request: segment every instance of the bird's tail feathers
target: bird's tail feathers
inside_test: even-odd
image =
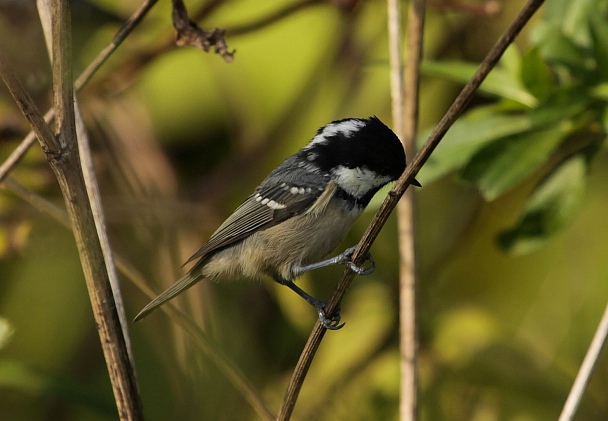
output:
[[[147,315],[166,302],[170,300],[180,293],[193,285],[200,280],[200,276],[195,276],[189,272],[179,279],[171,286],[143,308],[132,321],[136,322],[146,317]]]

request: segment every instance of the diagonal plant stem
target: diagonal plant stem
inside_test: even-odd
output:
[[[412,189],[406,191],[397,207],[400,261],[399,313],[400,317],[400,380],[400,420],[405,421],[414,421],[418,419],[418,384],[417,361],[418,340],[417,317],[417,261],[415,251],[415,196]],[[425,0],[413,0],[409,2],[407,32],[407,62],[404,73],[402,61],[400,8],[398,0],[388,0],[389,52],[391,67],[391,92],[393,107],[393,119],[397,135],[403,142],[407,156],[413,156],[415,151],[415,142],[417,130],[419,97],[420,63],[422,52],[425,6]]]
[[[573,419],[592,374],[597,364],[603,349],[608,339],[608,305],[607,305],[599,325],[596,331],[569,394],[559,418],[559,421],[570,421]]]
[[[146,0],[140,7],[125,23],[109,43],[86,68],[74,82],[75,90],[78,91],[88,82],[95,73],[141,21],[158,0]],[[0,167],[0,181],[2,181],[11,170],[21,159],[33,144],[36,140],[36,134],[32,130],[23,140],[20,144],[2,164]],[[45,114],[44,118],[48,124],[55,118],[55,109],[51,109]]]
[[[463,88],[444,116],[388,194],[362,238],[353,255],[354,264],[362,264],[366,254],[401,197],[423,165],[451,126],[462,113],[466,105],[487,75],[496,65],[506,49],[513,41],[532,16],[544,2],[544,0],[529,0],[507,30],[500,38],[484,59],[471,79]],[[284,421],[290,418],[305,377],[326,330],[318,321],[312,331],[295,368],[276,421]],[[345,270],[326,306],[326,314],[333,314],[349,287],[354,277],[354,272]]]

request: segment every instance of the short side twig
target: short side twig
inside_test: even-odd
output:
[[[353,261],[357,264],[362,264],[366,254],[401,197],[423,165],[451,126],[462,113],[466,105],[487,75],[494,68],[505,50],[512,42],[539,7],[543,4],[544,0],[529,0],[514,21],[487,55],[472,78],[465,86],[420,150],[409,164],[405,171],[391,190],[370,224],[358,246],[353,256]],[[290,419],[302,384],[326,330],[317,321],[311,333],[294,371],[280,410],[276,421],[284,421]],[[346,270],[339,282],[326,307],[326,314],[332,314],[335,310],[352,282],[354,275],[353,271]]]
[[[224,36],[224,30],[217,28],[209,32],[204,31],[194,22],[189,17],[186,8],[182,0],[172,0],[173,8],[172,19],[173,25],[177,32],[177,37],[176,44],[180,46],[184,46],[188,45],[196,47],[208,53],[210,48],[214,47],[216,53],[222,56],[225,61],[229,63],[234,60],[234,51],[229,51]]]

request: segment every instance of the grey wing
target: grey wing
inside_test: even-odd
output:
[[[321,195],[327,183],[310,183],[310,178],[302,183],[272,182],[269,177],[256,189],[255,193],[248,197],[222,225],[218,228],[205,245],[194,254],[185,264],[204,257],[210,253],[234,243],[256,232],[276,225],[296,215],[303,213],[310,208]]]

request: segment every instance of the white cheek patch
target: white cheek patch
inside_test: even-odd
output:
[[[354,168],[349,168],[342,166],[338,166],[334,171],[334,178],[338,186],[355,198],[361,198],[372,189],[382,186],[392,180],[390,176],[382,176],[369,169],[360,167]]]
[[[327,138],[340,134],[349,137],[355,132],[359,131],[366,124],[364,121],[353,119],[343,121],[329,124],[324,127],[321,133],[317,134],[312,140],[309,145],[310,146],[321,144],[326,144],[328,140]]]

